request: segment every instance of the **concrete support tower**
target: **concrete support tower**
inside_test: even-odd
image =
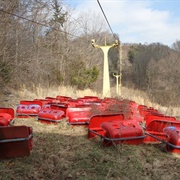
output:
[[[103,76],[103,97],[111,97],[110,86],[109,71],[108,56],[109,49],[113,47],[118,46],[118,41],[115,41],[115,43],[111,45],[106,45],[106,40],[105,42],[105,45],[103,46],[98,45],[96,44],[94,39],[92,39],[92,45],[93,47],[102,49],[102,50],[104,54],[104,61]]]
[[[120,76],[120,75],[113,73],[113,76],[116,77],[116,95],[119,96],[119,84],[118,79]]]
[[[119,50],[120,56],[119,54],[120,58],[120,72],[119,76],[120,80],[119,87],[119,94],[121,97],[122,93],[122,57],[123,59],[122,52],[122,44],[120,41],[119,46]]]

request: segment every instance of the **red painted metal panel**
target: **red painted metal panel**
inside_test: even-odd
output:
[[[146,127],[146,131],[150,131],[149,130],[157,132],[163,132],[163,129],[166,127],[171,126],[180,127],[180,121],[169,120],[165,120],[159,119],[161,120],[154,120],[150,122],[152,123],[148,123],[150,124]]]
[[[105,97],[103,101],[105,102],[114,103],[118,102],[119,100],[116,98],[111,98]]]
[[[145,130],[147,135],[145,139],[144,140],[145,143],[158,143],[162,140],[166,140],[167,138],[166,134],[164,133],[163,129],[170,126],[174,126],[178,128],[180,128],[180,121],[168,120],[154,120],[150,122],[146,128],[146,130]]]
[[[55,109],[63,111],[65,116],[66,116],[66,111],[68,107],[68,103],[57,103],[55,104],[51,104],[50,108],[53,109]]]
[[[74,112],[81,111],[89,111],[87,112],[91,111],[91,107],[88,105],[77,105],[73,107],[68,107],[66,110],[66,115],[67,119],[71,118],[68,116],[72,116],[70,114]]]
[[[23,104],[19,104],[17,107],[16,111],[16,115],[20,118],[23,118],[33,116],[37,116],[40,110],[41,110],[41,106],[37,104],[31,104],[27,105]]]
[[[120,121],[124,120],[124,115],[122,114],[104,114],[100,115],[95,115],[90,118],[88,132],[88,138],[92,138],[98,136],[96,135],[104,136],[104,132],[101,126],[101,125],[103,122],[112,121]]]
[[[154,113],[161,114],[160,112],[152,107],[148,107],[143,105],[139,105],[138,108],[140,115],[144,117],[148,114],[150,113]]]
[[[169,152],[176,153],[180,153],[180,126],[179,128],[175,127],[171,127],[173,126],[164,128],[164,130],[163,130],[165,133],[167,137],[166,150]]]
[[[56,95],[56,99],[60,100],[60,102],[68,102],[68,101],[72,100],[72,98],[67,96],[62,96],[58,95],[57,97]]]
[[[85,103],[88,102],[93,102],[98,100],[98,97],[96,96],[86,96],[82,97],[80,99],[80,97],[76,99],[79,101],[81,101]]]
[[[61,121],[65,116],[64,111],[56,109],[52,109],[46,108],[48,109],[43,109],[39,112],[38,116],[38,120],[42,122],[47,124],[51,123],[55,123],[55,124]]]
[[[23,126],[12,126],[10,127],[0,127],[0,159],[13,158],[18,157],[29,156],[30,154],[31,149],[32,151],[33,141],[32,129],[31,127]]]
[[[68,113],[68,120],[69,124],[76,125],[85,124],[89,124],[89,119],[90,119],[92,115],[91,110],[91,108],[86,108],[85,110],[85,108],[82,110],[75,110]],[[76,109],[75,107],[74,109]]]
[[[30,105],[35,104],[40,106],[41,108],[42,106],[42,102],[37,100],[30,100],[32,101],[28,100],[21,100],[20,103],[22,105]]]
[[[150,125],[148,124],[150,123],[154,120],[159,120],[164,121],[162,120],[166,121],[170,120],[171,121],[176,121],[176,118],[171,116],[166,116],[162,114],[154,113],[149,113],[148,115],[147,113],[144,119],[146,123],[146,126]]]
[[[44,107],[40,109],[48,109],[49,108],[50,109],[51,108],[51,104],[46,104],[43,106]]]
[[[107,105],[108,104],[103,102],[99,103],[94,102],[94,103],[89,104],[92,110],[91,110],[93,115],[104,114],[108,111]]]
[[[14,121],[14,109],[12,108],[0,108],[0,126],[7,126],[11,125]]]
[[[121,143],[133,145],[138,145],[143,143],[144,135],[142,128],[137,122],[130,120],[128,121],[121,121],[103,122],[101,125],[102,129],[105,131],[104,138],[104,145],[113,145],[113,143],[118,144],[123,144]]]
[[[9,126],[11,121],[11,115],[6,113],[0,113],[0,126]]]
[[[70,99],[72,100],[70,100],[67,102],[66,102],[68,105],[68,107],[76,107],[78,105],[84,105],[84,103],[82,101],[78,100]]]
[[[39,112],[43,106],[43,105],[42,101],[36,100],[29,101],[27,100],[22,100],[21,102],[20,100],[20,104],[17,106],[16,113],[17,117],[22,118],[27,118],[33,116],[37,116]]]
[[[51,99],[35,99],[33,100],[34,104],[39,104],[40,105],[41,103],[41,108],[45,107],[44,106],[44,105],[53,103],[53,100]]]
[[[15,115],[14,109],[12,108],[2,108],[1,106],[0,111],[0,113],[6,113],[11,115],[12,119],[14,119]]]
[[[95,101],[99,99],[98,96],[84,96],[84,98],[91,99],[95,100]]]
[[[47,97],[44,99],[50,101],[50,103],[60,103],[60,100],[53,97]]]
[[[105,99],[102,103],[103,110],[107,112],[108,113],[123,113],[125,117],[123,118],[128,119],[132,119],[134,115],[134,114],[138,113],[137,108],[138,106],[134,101],[124,100],[121,101],[115,98],[105,98]]]

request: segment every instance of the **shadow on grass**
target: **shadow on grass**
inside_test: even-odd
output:
[[[0,179],[24,179],[67,179],[90,179],[88,180],[115,179],[178,179],[179,175],[180,159],[172,156],[172,155],[164,152],[159,148],[149,145],[130,146],[126,145],[121,145],[110,147],[103,147],[101,140],[99,139],[87,140],[87,129],[83,127],[73,127],[68,125],[64,122],[56,126],[52,125],[42,125],[41,123],[28,120],[26,123],[28,124],[32,123],[34,127],[34,145],[30,156],[26,157],[0,161]]]

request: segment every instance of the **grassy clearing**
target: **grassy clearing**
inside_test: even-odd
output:
[[[87,130],[85,127],[75,126],[71,126],[67,124],[65,119],[57,125],[48,125],[38,122],[36,118],[30,119],[15,119],[15,125],[24,124],[33,127],[34,133],[34,146],[30,156],[28,157],[19,158],[8,160],[4,160],[0,162],[0,179],[14,179],[18,180],[25,179],[81,179],[93,180],[95,179],[99,180],[108,179],[143,179],[179,179],[180,158],[171,154],[165,152],[163,145],[143,145],[135,146],[121,145],[110,147],[104,147],[101,140],[99,138],[91,140],[87,140]]]
[[[87,128],[80,126],[71,126],[67,124],[66,119],[62,120],[58,125],[49,125],[43,124],[37,121],[37,118],[23,119],[16,118],[14,126],[23,124],[33,127],[34,135],[34,146],[30,156],[26,157],[7,160],[2,160],[0,163],[0,179],[4,180],[9,179],[23,180],[30,179],[37,179],[50,180],[48,179],[72,180],[76,179],[81,180],[127,180],[131,179],[148,180],[156,179],[161,180],[178,180],[180,176],[180,155],[169,154],[165,150],[164,145],[141,145],[137,146],[119,145],[111,147],[104,147],[100,138],[89,140],[87,138]],[[47,96],[55,97],[57,95],[68,95],[69,89],[63,90],[59,87],[54,90],[46,90],[50,93],[45,94],[42,90],[36,91],[32,93],[24,89],[19,92],[15,92],[9,96],[6,97],[6,106],[10,106],[15,108],[19,101],[23,99],[43,98]],[[85,95],[98,95],[87,90],[88,91],[84,93],[77,91],[72,98],[81,97]],[[138,95],[132,96],[132,100],[137,102],[143,104],[143,97]],[[124,97],[128,96],[128,92]]]
[[[77,90],[72,87],[67,87],[61,86],[44,88],[39,85],[40,86],[32,86],[31,90],[30,90],[24,85],[23,84],[21,90],[17,91],[12,90],[14,89],[9,89],[10,93],[5,96],[0,97],[0,101],[2,106],[14,107],[15,109],[18,104],[20,100],[32,100],[36,98],[44,98],[48,96],[52,97],[56,97],[57,95],[61,95],[68,96],[74,98],[75,98],[92,95],[90,96],[97,96],[100,98],[104,98],[101,96],[103,95],[89,89],[83,90]],[[152,103],[149,98],[147,94],[144,92],[139,90],[129,89],[125,87],[121,87],[121,97],[119,98],[128,99],[134,101],[139,104],[140,104],[153,107],[158,110],[164,114],[177,117],[177,119],[180,119],[180,107],[175,107],[169,106],[165,107],[160,105],[156,103]],[[116,88],[114,87],[112,88],[111,89],[111,95],[116,98]]]

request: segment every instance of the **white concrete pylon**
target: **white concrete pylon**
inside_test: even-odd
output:
[[[96,44],[94,38],[92,41],[92,45],[93,47],[102,49],[102,50],[104,54],[104,60],[103,75],[103,96],[106,97],[111,97],[110,86],[109,70],[108,55],[109,49],[113,47],[118,46],[118,42],[117,40],[114,44],[110,45],[106,45],[106,42],[104,46],[101,46]]]
[[[118,78],[119,80],[120,75],[113,73],[113,76],[116,77],[116,94],[118,97],[119,93],[119,83]]]

